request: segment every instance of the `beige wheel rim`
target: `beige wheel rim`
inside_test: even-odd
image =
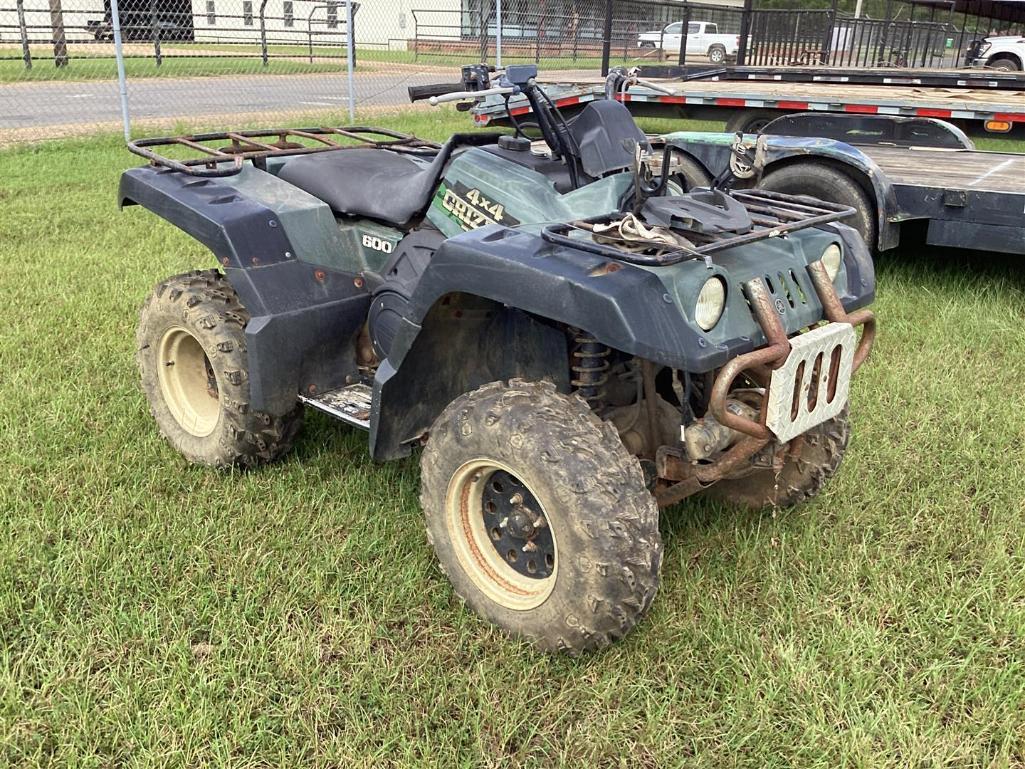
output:
[[[197,339],[183,328],[175,327],[167,331],[162,337],[158,346],[158,377],[162,396],[173,417],[185,431],[197,437],[206,437],[212,433],[218,422],[220,411],[218,386],[208,357]]]
[[[512,469],[497,461],[481,458],[464,463],[453,475],[448,486],[445,503],[445,520],[450,540],[460,565],[479,590],[489,598],[507,609],[524,611],[536,608],[546,601],[554,589],[558,576],[559,563],[557,541],[548,515],[527,484],[519,479]],[[507,551],[505,557],[498,551],[496,525],[489,525],[485,509],[485,496],[502,492],[494,489],[496,474],[502,477],[512,476],[522,489],[509,494],[510,505],[520,496],[521,502],[513,509],[525,512],[525,519],[545,520],[539,531],[546,529],[551,542],[543,554],[537,548],[529,550],[532,539],[523,539],[524,545],[514,554]],[[525,572],[532,558],[535,562],[534,577]]]

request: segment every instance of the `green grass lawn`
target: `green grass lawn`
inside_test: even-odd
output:
[[[697,500],[663,513],[663,585],[648,618],[623,643],[579,660],[545,656],[509,640],[460,607],[426,543],[417,497],[417,459],[377,467],[367,456],[366,435],[311,412],[295,450],[283,462],[252,473],[222,473],[189,466],[161,440],[147,412],[134,365],[134,326],[144,295],[163,277],[213,262],[201,246],[142,209],[116,210],[117,175],[137,161],[112,137],[0,150],[0,285],[9,314],[0,338],[0,766],[103,767],[496,766],[1021,768],[1025,763],[1025,419],[1017,402],[1025,374],[1025,270],[1019,259],[908,247],[879,259],[879,344],[852,388],[854,438],[839,476],[814,503],[774,515],[746,513]],[[466,115],[442,110],[384,122],[437,139],[466,126]]]
[[[337,72],[345,65],[338,60],[315,57],[313,63],[290,58],[270,58],[266,67],[258,56],[228,56],[192,58],[167,50],[160,66],[151,58],[125,58],[125,67],[127,78],[150,78],[201,77],[246,74],[299,74]],[[52,57],[34,59],[32,69],[25,69],[19,49],[0,49],[0,83],[37,82],[42,81],[117,80],[116,60],[112,57],[76,57],[73,50],[69,65],[58,68],[54,66]],[[285,54],[275,53],[279,57]]]

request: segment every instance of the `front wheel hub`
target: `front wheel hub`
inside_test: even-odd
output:
[[[468,462],[456,472],[449,487],[448,502],[449,530],[463,567],[482,591],[507,608],[525,610],[535,608],[546,600],[554,587],[558,567],[556,538],[543,507],[527,485],[508,468],[486,460]]]

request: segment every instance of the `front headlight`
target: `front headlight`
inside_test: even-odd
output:
[[[831,281],[834,281],[839,273],[843,260],[843,255],[840,246],[836,243],[831,243],[822,253],[821,260]]]
[[[695,321],[702,330],[709,331],[717,324],[724,310],[725,302],[725,285],[722,279],[718,277],[714,277],[707,280],[702,287],[695,307],[694,316]]]

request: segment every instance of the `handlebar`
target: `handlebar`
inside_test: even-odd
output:
[[[410,101],[413,102],[460,91],[466,87],[463,82],[444,84],[411,85],[407,88]]]
[[[474,91],[465,91],[465,90],[450,92],[439,95],[433,95],[429,97],[428,102],[433,106],[448,102],[472,99],[494,95],[514,94],[518,89],[514,87],[495,87]]]

